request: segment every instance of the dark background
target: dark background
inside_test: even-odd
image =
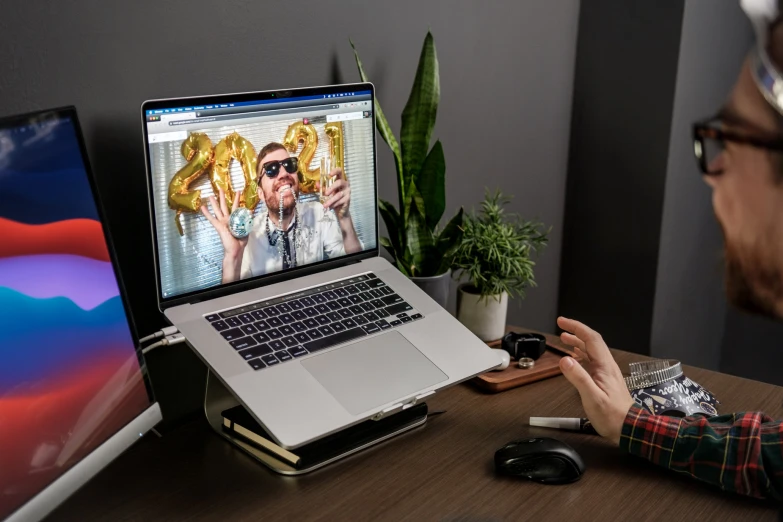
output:
[[[447,162],[447,218],[460,206],[470,208],[479,202],[486,186],[515,195],[510,209],[552,226],[551,242],[535,268],[539,286],[509,306],[509,322],[553,332],[557,313],[568,313],[591,322],[615,346],[767,380],[777,378],[762,361],[746,354],[781,332],[777,324],[757,325],[725,307],[720,288],[720,239],[712,219],[708,191],[698,178],[690,153],[688,124],[716,109],[729,90],[751,40],[750,28],[734,0],[588,1],[568,0],[493,2],[463,0],[374,2],[303,0],[299,2],[227,0],[105,2],[78,0],[71,2],[3,2],[0,21],[0,115],[68,104],[77,105],[139,331],[143,336],[164,325],[156,304],[139,105],[146,99],[319,85],[359,80],[348,39],[354,40],[394,132],[409,92],[424,35],[431,28],[439,52],[442,98],[434,138],[443,141]],[[150,355],[151,374],[167,420],[197,409],[205,369],[182,344]],[[379,137],[378,172],[381,198],[396,201],[394,162]]]

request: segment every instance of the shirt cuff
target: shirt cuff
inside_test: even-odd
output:
[[[620,440],[620,448],[632,454],[639,456],[657,464],[668,467],[671,461],[672,454],[682,420],[674,417],[651,415],[635,404],[629,409],[623,424]]]

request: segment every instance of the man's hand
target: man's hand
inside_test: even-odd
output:
[[[226,283],[239,280],[243,254],[249,238],[237,239],[230,233],[229,226],[230,213],[227,208],[224,189],[219,189],[219,205],[214,196],[209,197],[210,205],[213,209],[214,215],[207,209],[206,205],[201,205],[201,211],[218,233],[224,249],[223,272],[222,282]],[[240,192],[236,191],[232,205],[232,212],[239,207]]]
[[[581,360],[585,361],[584,368],[570,356],[561,358],[560,367],[564,375],[579,392],[587,416],[599,434],[609,439],[615,444],[619,444],[623,423],[628,411],[634,402],[628,390],[621,372],[600,335],[585,325],[575,320],[560,317],[557,321],[559,327],[566,331],[561,336],[561,340],[566,344],[574,347],[575,352]]]
[[[351,190],[350,185],[342,169],[338,168],[330,172],[330,176],[336,179],[333,184],[324,191],[324,196],[328,198],[324,205],[324,210],[332,209],[336,212],[337,216],[341,218],[345,217],[348,213],[350,202]],[[320,185],[316,188],[320,191]]]
[[[362,247],[357,235],[349,210],[351,191],[350,185],[343,170],[339,168],[330,172],[330,176],[336,178],[333,184],[324,191],[324,196],[328,198],[324,204],[324,211],[330,209],[334,209],[338,219],[338,223],[343,239],[343,248],[347,254],[355,253],[361,251]],[[319,182],[316,187],[319,192],[321,189]]]

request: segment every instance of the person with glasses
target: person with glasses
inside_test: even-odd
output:
[[[361,251],[362,247],[349,212],[351,189],[342,169],[335,169],[332,173],[336,180],[325,192],[327,199],[323,204],[316,201],[299,203],[298,158],[290,156],[283,144],[272,142],[262,148],[258,155],[258,184],[259,198],[265,202],[267,210],[254,218],[249,236],[236,239],[229,229],[230,214],[239,207],[240,191],[236,192],[231,211],[227,207],[222,189],[217,199],[211,195],[209,199],[213,213],[205,206],[200,207],[202,212],[219,234],[224,250],[222,269],[222,282],[227,283]],[[330,209],[335,210],[336,220],[328,221],[322,219],[324,212]]]
[[[783,24],[780,17],[782,2],[775,0],[742,0],[743,7],[756,28],[758,41],[743,65],[730,97],[718,116],[693,125],[693,147],[701,175],[712,190],[714,211],[723,231],[725,251],[725,284],[729,301],[745,310],[783,320],[783,74]],[[760,498],[783,500],[783,423],[759,412],[736,413],[712,417],[696,416],[682,418],[650,414],[632,400],[619,368],[599,334],[576,320],[560,317],[557,323],[564,331],[560,339],[573,347],[583,364],[570,357],[561,358],[560,366],[565,376],[579,392],[586,414],[597,431],[627,452],[729,491]]]

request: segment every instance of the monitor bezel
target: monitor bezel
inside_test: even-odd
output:
[[[59,119],[70,118],[80,151],[85,172],[102,229],[116,281],[118,286],[123,308],[150,405],[135,416],[125,425],[62,474],[46,485],[36,494],[8,515],[8,521],[28,520],[45,516],[54,509],[137,440],[162,420],[161,409],[154,396],[152,385],[143,356],[139,347],[139,338],[127,298],[126,286],[119,267],[113,239],[106,218],[106,213],[99,195],[96,178],[90,162],[78,114],[75,106],[65,106],[49,109],[44,109],[16,115],[0,116],[0,129],[29,124],[47,119]]]
[[[158,243],[157,225],[155,219],[155,206],[151,162],[148,145],[148,135],[146,114],[149,110],[253,101],[280,100],[287,98],[320,95],[338,94],[346,91],[369,90],[371,94],[371,109],[374,118],[376,114],[375,88],[371,82],[357,83],[227,94],[158,99],[148,100],[142,103],[141,108],[142,133],[148,193],[148,199],[154,256],[156,292],[159,310],[163,312],[167,308],[209,300],[289,280],[359,262],[380,255],[378,201],[377,144],[376,130],[373,128],[373,170],[375,194],[375,247],[363,251],[286,270],[199,290],[184,293],[169,297],[163,297],[161,290],[161,270]]]

